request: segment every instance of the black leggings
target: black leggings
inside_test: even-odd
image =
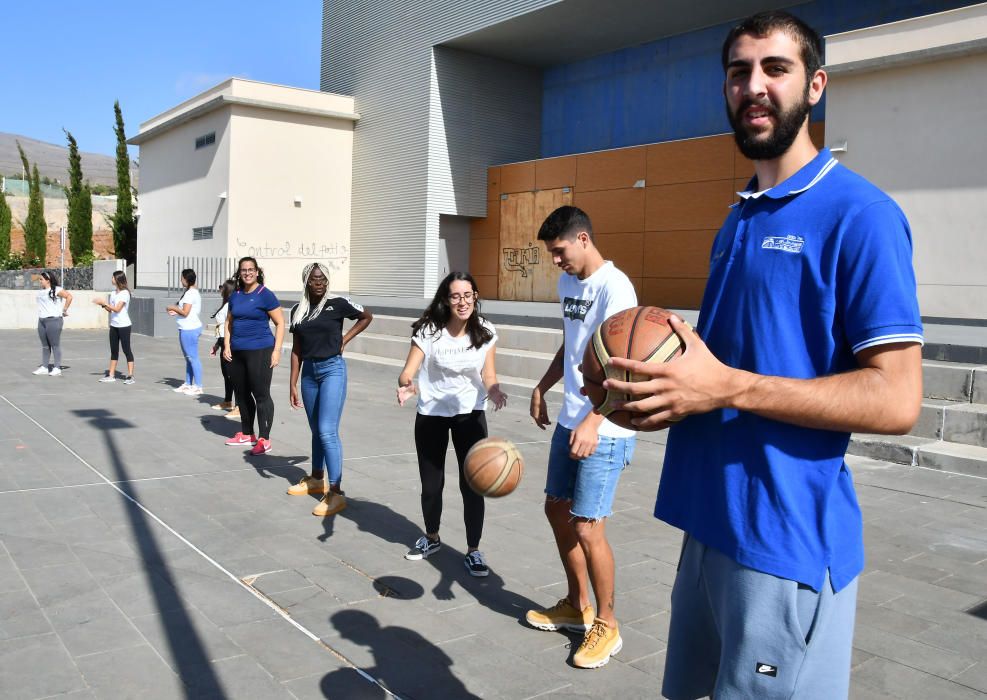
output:
[[[131,348],[131,326],[123,327],[115,327],[111,326],[109,329],[110,359],[117,362],[119,355],[119,346],[122,344],[124,354],[128,362],[134,362],[134,357]]]
[[[234,395],[234,387],[231,367],[232,363],[227,361],[223,356],[223,338],[218,338],[214,345],[215,354],[220,358],[221,370],[224,381],[224,403],[232,403]]]
[[[473,491],[467,484],[463,470],[466,454],[475,443],[488,436],[485,412],[476,409],[472,413],[448,417],[417,414],[415,426],[415,438],[422,489],[421,501],[426,533],[435,533],[439,531],[442,508],[442,495],[445,479],[445,457],[451,433],[459,467],[459,484],[464,506],[464,519],[467,537],[467,547],[478,548],[482,533],[485,510],[484,498]]]
[[[273,370],[270,366],[273,347],[260,349],[232,351],[232,361],[229,367],[235,393],[239,403],[241,418],[241,431],[245,434],[254,434],[253,428],[255,413],[257,417],[258,430],[257,436],[269,440],[274,414],[274,404],[270,392]]]

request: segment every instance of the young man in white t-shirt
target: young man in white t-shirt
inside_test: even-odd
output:
[[[601,667],[623,646],[614,614],[614,561],[605,528],[621,471],[630,463],[635,443],[634,432],[615,425],[593,410],[590,400],[581,393],[583,382],[580,366],[585,348],[596,329],[608,316],[638,305],[635,291],[628,277],[603,257],[594,244],[591,223],[586,213],[576,207],[564,206],[555,210],[543,223],[538,235],[555,263],[564,271],[557,286],[563,313],[564,343],[531,396],[530,414],[541,430],[550,424],[544,394],[564,377],[564,403],[552,438],[547,477],[545,511],[554,533],[568,582],[568,595],[549,609],[527,611],[526,622],[541,630],[567,629],[587,632],[572,662],[583,669]],[[590,584],[595,595],[597,607],[595,615],[590,599]]]

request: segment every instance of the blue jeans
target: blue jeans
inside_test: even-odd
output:
[[[346,395],[347,379],[347,368],[342,355],[319,361],[308,359],[303,360],[300,385],[302,397],[312,435],[312,475],[319,478],[327,469],[329,484],[340,485],[342,474],[342,449],[338,430]]]
[[[570,457],[569,439],[572,431],[557,423],[551,443],[545,493],[551,498],[571,501],[570,513],[576,517],[594,520],[609,517],[612,513],[612,504],[620,475],[625,467],[630,464],[635,446],[635,437],[619,438],[600,435],[596,451],[590,456],[581,460],[575,460]]]
[[[192,330],[179,330],[179,336],[180,344],[186,363],[186,373],[185,384],[202,387],[202,366],[199,357],[198,341],[203,329],[200,327]]]

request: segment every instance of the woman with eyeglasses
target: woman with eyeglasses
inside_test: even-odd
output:
[[[488,397],[497,411],[507,404],[507,396],[499,387],[495,367],[496,329],[480,316],[478,290],[474,278],[468,273],[452,272],[442,280],[432,301],[412,327],[411,349],[398,380],[397,399],[401,406],[417,392],[412,379],[418,374],[418,407],[415,425],[415,439],[422,489],[421,501],[425,525],[425,535],[419,538],[405,557],[411,560],[424,559],[441,549],[439,534],[445,473],[445,455],[451,434],[459,465],[459,486],[463,501],[467,543],[464,565],[471,576],[488,576],[489,569],[479,547],[485,512],[485,500],[468,486],[463,470],[466,454],[473,445],[488,435],[484,410]]]
[[[129,385],[134,384],[134,357],[131,347],[131,340],[132,322],[129,315],[129,307],[131,296],[126,275],[122,270],[113,272],[112,279],[115,289],[106,299],[100,298],[94,298],[92,302],[109,312],[109,333],[110,355],[109,367],[105,375],[99,381],[105,383],[116,382],[116,371],[121,343],[127,362],[127,373],[123,383]]]
[[[347,367],[342,354],[348,342],[368,327],[373,318],[372,313],[345,297],[328,297],[329,268],[319,262],[305,266],[302,275],[304,291],[302,300],[290,310],[290,328],[293,337],[289,386],[290,405],[294,409],[305,408],[312,435],[312,473],[287,489],[290,495],[323,495],[311,514],[323,517],[334,515],[347,507],[341,486],[342,470],[342,448],[338,431],[347,389]],[[344,335],[343,328],[344,318],[356,321]],[[297,388],[301,377],[301,393]]]
[[[52,272],[45,271],[40,274],[40,289],[37,294],[38,314],[39,318],[37,328],[42,350],[42,363],[33,371],[34,375],[58,376],[62,374],[61,365],[62,356],[60,338],[63,327],[63,317],[67,316],[73,299],[72,294],[59,286],[58,276]]]
[[[276,295],[264,286],[264,275],[255,258],[247,256],[240,259],[234,280],[238,289],[230,296],[224,336],[223,357],[230,362],[235,394],[239,403],[242,430],[224,443],[229,446],[253,446],[249,454],[262,456],[271,450],[270,434],[274,415],[274,403],[270,392],[273,370],[280,362],[285,326],[282,309]],[[271,332],[270,323],[275,324],[275,334]],[[255,417],[257,421],[257,431],[253,430]]]
[[[181,273],[181,281],[184,291],[177,304],[166,306],[167,313],[176,318],[179,334],[180,345],[186,364],[185,382],[172,391],[190,396],[198,396],[202,395],[202,367],[199,355],[198,343],[202,332],[201,311],[201,294],[196,287],[197,275],[193,269],[184,269]]]

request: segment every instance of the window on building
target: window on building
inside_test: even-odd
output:
[[[212,144],[215,143],[216,136],[215,132],[211,132],[207,134],[196,138],[195,143],[195,149],[200,149]]]
[[[205,227],[201,227],[193,228],[193,241],[200,240],[213,239],[213,226],[207,226]]]

